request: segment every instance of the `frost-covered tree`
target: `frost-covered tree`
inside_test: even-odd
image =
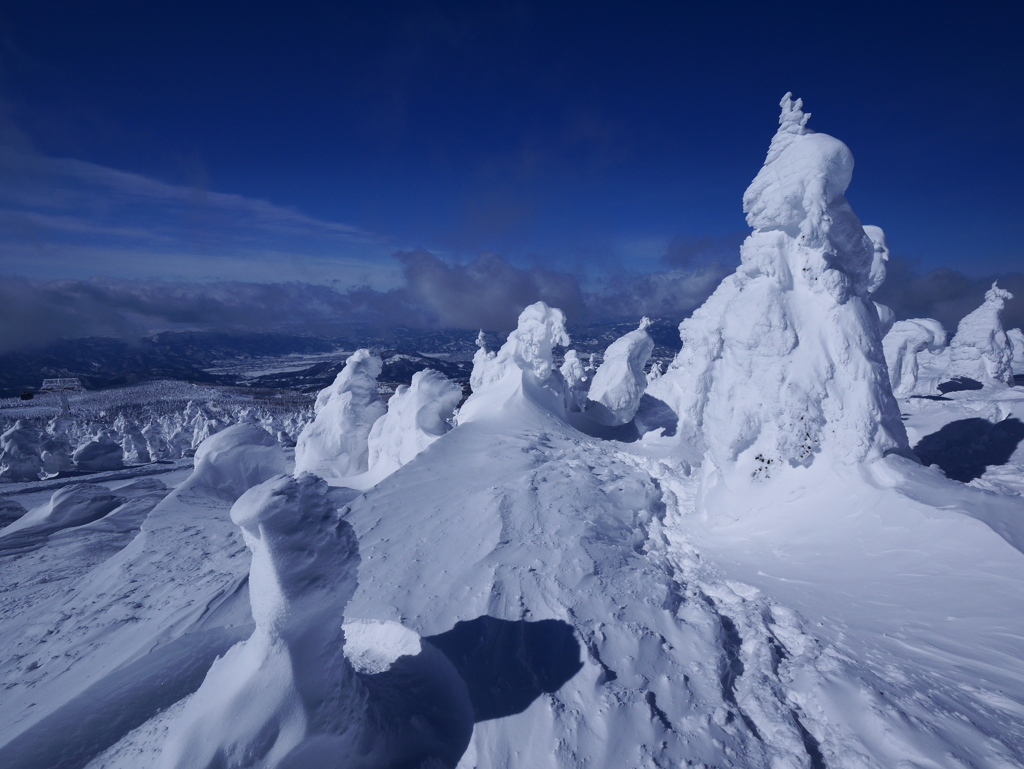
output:
[[[565,315],[560,309],[550,307],[541,301],[525,308],[519,317],[516,330],[510,333],[504,345],[495,353],[481,346],[474,358],[474,366],[471,376],[472,395],[463,406],[458,415],[460,423],[493,413],[511,398],[524,397],[530,402],[555,413],[565,413],[565,384],[560,372],[554,367],[553,348],[557,345],[568,345],[570,340],[565,328]]]
[[[450,421],[462,395],[461,387],[434,370],[426,369],[413,374],[410,386],[400,386],[388,402],[387,413],[376,421],[368,436],[369,470],[383,477],[407,463],[450,429]]]
[[[986,294],[984,303],[962,319],[950,344],[950,377],[966,377],[988,385],[1013,385],[1013,346],[1002,326],[1002,313],[1006,301],[1014,298],[1010,292],[1001,288],[994,282]]]
[[[908,451],[907,439],[885,367],[878,316],[870,295],[880,279],[875,245],[844,197],[855,165],[851,151],[840,140],[809,130],[801,101],[785,95],[778,127],[763,167],[743,195],[744,210],[752,232],[741,246],[741,265],[680,328],[683,347],[667,373],[651,385],[650,392],[673,407],[679,418],[676,440],[687,442],[722,472],[758,477],[770,476],[778,467],[811,463],[822,452],[841,462],[856,462],[894,451]]]
[[[11,481],[33,481],[39,479],[44,466],[40,454],[40,432],[36,426],[29,421],[18,419],[14,425],[0,436],[0,480]]]
[[[1024,332],[1019,328],[1015,328],[1006,332],[1009,340],[1012,345],[1012,351],[1013,355],[1012,362],[1013,373],[1017,375],[1024,375]]]
[[[946,333],[939,321],[932,319],[912,319],[895,323],[883,340],[883,348],[894,394],[904,396],[914,393],[917,389],[919,370],[919,354],[923,352],[936,353],[945,348]]]
[[[609,346],[589,388],[586,413],[588,417],[602,424],[613,426],[626,424],[633,419],[648,384],[645,369],[655,344],[646,330],[651,322],[645,316],[637,329],[624,335]]]
[[[345,366],[333,383],[318,394],[315,405],[315,419],[304,428],[298,438],[295,451],[296,473],[312,472],[325,478],[336,479],[363,473],[368,469],[368,436],[374,424],[386,411],[386,407],[378,392],[377,379],[382,370],[382,359],[362,348],[348,358]]]

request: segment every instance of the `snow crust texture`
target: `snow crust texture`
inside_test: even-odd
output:
[[[966,377],[987,385],[1013,385],[1013,345],[1002,327],[1002,313],[1006,301],[1013,298],[1012,294],[994,284],[986,294],[984,303],[960,321],[956,333],[950,343],[949,378]]]
[[[378,392],[377,379],[382,369],[382,359],[362,348],[348,358],[345,366],[331,386],[321,391],[316,399],[314,420],[303,429],[297,440],[295,458],[296,472],[312,472],[326,479],[338,479],[366,472],[369,466],[368,437],[375,422],[386,413],[386,407]]]
[[[779,126],[763,166],[743,196],[747,221],[754,231],[741,246],[741,265],[680,328],[683,347],[667,373],[650,386],[651,395],[666,402],[680,418],[675,441],[694,446],[719,471],[745,478],[770,476],[781,467],[808,464],[823,451],[848,464],[909,449],[885,366],[877,311],[869,297],[882,275],[876,248],[844,197],[853,172],[853,157],[846,145],[832,137],[810,131],[801,101],[785,96]]]

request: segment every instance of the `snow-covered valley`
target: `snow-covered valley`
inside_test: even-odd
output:
[[[787,96],[768,158],[743,199],[751,230],[738,270],[680,328],[683,348],[665,371],[653,359],[647,318],[593,359],[574,350],[561,309],[533,303],[497,351],[481,335],[469,381],[472,395],[437,372],[419,371],[395,389],[380,386],[384,362],[369,349],[355,351],[331,385],[313,399],[159,382],[81,396],[76,417],[54,417],[52,404],[0,403],[0,515],[0,766],[9,767],[764,767],[772,769],[998,767],[1024,766],[1024,388],[1016,333],[1001,328],[1001,307],[1014,299],[997,286],[951,337],[931,318],[899,321],[871,298],[884,279],[888,251],[880,228],[862,226],[844,196],[854,161],[842,141],[810,130],[800,102]]]

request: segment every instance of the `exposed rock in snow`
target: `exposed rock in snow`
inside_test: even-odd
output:
[[[950,361],[949,378],[966,377],[988,385],[1013,385],[1013,373],[1012,369],[1013,347],[1002,326],[1002,312],[1006,301],[1013,298],[1012,294],[994,283],[986,294],[984,303],[960,321],[956,333],[950,343]]]
[[[451,428],[449,423],[462,396],[461,387],[434,370],[426,369],[413,374],[410,386],[400,386],[388,402],[387,413],[376,421],[368,437],[369,469],[376,478],[383,478],[408,462]]]
[[[753,232],[741,246],[741,265],[680,328],[683,347],[667,374],[651,385],[651,395],[669,404],[680,417],[675,441],[694,445],[719,470],[735,469],[740,477],[764,477],[781,466],[811,463],[817,453],[827,451],[844,463],[864,460],[893,451],[908,452],[907,440],[885,366],[877,316],[869,291],[877,286],[882,259],[876,259],[876,247],[843,197],[853,174],[853,154],[840,140],[808,130],[801,102],[787,94],[781,104],[780,128],[772,140],[765,163],[744,195],[744,209]]]
[[[338,479],[365,472],[368,468],[368,436],[376,420],[385,414],[386,407],[378,392],[377,379],[382,369],[381,359],[362,348],[348,358],[345,366],[332,385],[318,393],[315,406],[315,419],[304,428],[298,438],[295,451],[296,473],[311,472],[328,479]]]
[[[565,328],[565,316],[561,310],[550,307],[542,301],[526,307],[519,317],[517,329],[510,333],[507,340],[497,353],[490,353],[482,345],[474,357],[474,366],[471,376],[472,395],[461,408],[457,419],[460,424],[498,411],[511,399],[525,396],[531,402],[555,413],[564,413],[565,405],[564,380],[553,364],[553,346],[568,345],[570,340]]]
[[[366,696],[344,654],[343,612],[357,586],[358,544],[351,526],[340,519],[327,494],[327,483],[311,474],[297,477],[277,477],[247,491],[232,506],[231,519],[240,526],[252,556],[248,588],[256,631],[213,664],[203,683],[171,725],[159,767],[293,767],[365,765],[358,759],[366,746],[360,745]]]
[[[206,439],[198,448],[195,455],[195,468],[190,479],[195,483],[200,483],[233,500],[238,498],[250,488],[286,471],[286,458],[275,438],[259,426],[249,422],[240,422]]]
[[[1015,328],[1006,332],[1011,344],[1013,348],[1013,356],[1012,361],[1013,373],[1017,375],[1024,375],[1024,332],[1019,328]]]
[[[14,425],[0,436],[0,480],[11,481],[22,481],[39,480],[44,465],[40,455],[40,435],[35,426],[25,420],[17,420]]]
[[[72,457],[75,467],[79,470],[86,472],[100,472],[120,469],[124,467],[124,453],[122,448],[111,431],[102,429],[95,434],[93,438],[76,449]]]
[[[645,368],[654,347],[654,342],[646,330],[651,321],[645,316],[637,329],[628,333],[611,344],[606,350],[603,361],[594,376],[587,399],[586,416],[600,423],[611,426],[624,425],[633,419],[648,384]]]
[[[946,333],[939,321],[932,319],[912,319],[895,323],[883,340],[883,347],[891,384],[895,395],[902,397],[915,393],[918,386],[919,366],[918,355],[922,352],[936,353],[944,349],[946,342]]]

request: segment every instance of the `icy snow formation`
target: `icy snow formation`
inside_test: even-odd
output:
[[[232,500],[239,498],[248,489],[286,471],[286,461],[284,453],[274,437],[261,427],[249,422],[240,422],[208,438],[199,445],[195,455],[195,466],[191,478],[193,483],[201,483]]]
[[[198,767],[270,767],[355,766],[360,747],[359,740],[366,697],[344,655],[343,614],[356,586],[358,543],[350,525],[340,520],[322,479],[305,473],[297,478],[284,476],[271,479],[243,494],[231,508],[231,518],[241,529],[252,556],[248,586],[255,629],[251,637],[214,662],[203,683],[171,725],[159,766],[192,769]]]
[[[895,323],[883,340],[883,348],[893,390],[895,395],[902,397],[915,393],[918,386],[919,366],[918,355],[923,352],[936,353],[944,349],[946,342],[946,333],[939,321],[932,319],[912,319]]]
[[[124,451],[110,430],[101,429],[90,440],[78,447],[72,457],[76,469],[87,472],[97,472],[121,469],[124,465]]]
[[[565,328],[564,312],[541,301],[525,308],[519,317],[517,329],[510,333],[505,343],[497,353],[488,352],[479,340],[480,348],[474,357],[474,366],[471,376],[472,395],[461,408],[457,418],[459,424],[490,414],[497,414],[505,404],[523,397],[542,408],[558,413],[565,413],[565,384],[561,374],[553,366],[553,348],[557,345],[568,345],[570,340]]]
[[[1024,376],[1024,332],[1019,328],[1014,328],[1006,332],[1013,349],[1012,367],[1014,375],[1020,375]]]
[[[12,427],[0,436],[0,480],[20,481],[39,480],[43,467],[43,462],[40,455],[40,440],[39,431],[31,424],[24,420],[18,420]]]
[[[365,472],[368,468],[368,436],[376,420],[385,414],[386,407],[378,392],[377,379],[382,369],[382,360],[365,349],[360,349],[347,359],[345,367],[338,375],[333,384],[319,393],[315,405],[315,419],[304,428],[298,438],[295,451],[296,473],[311,472],[329,480],[342,478]]]
[[[722,282],[705,304],[679,326],[683,347],[667,373],[650,385],[650,393],[672,407],[680,419],[675,441],[691,445],[721,471],[732,468],[748,478],[770,476],[776,467],[810,463],[819,452],[828,452],[842,462],[854,462],[909,448],[885,367],[878,318],[869,294],[878,278],[875,246],[844,197],[853,172],[853,155],[841,141],[806,128],[809,116],[788,93],[781,104],[780,128],[772,140],[764,166],[744,193],[744,209],[753,232],[741,246],[741,266]]]
[[[368,436],[369,469],[375,478],[383,478],[411,460],[451,428],[449,423],[462,396],[461,387],[434,370],[426,369],[413,374],[410,386],[400,386],[388,402],[387,413],[375,422]]]
[[[570,411],[579,412],[583,410],[592,377],[584,366],[576,350],[571,349],[566,351],[562,365],[559,370],[565,382],[567,407]]]
[[[613,426],[626,424],[633,419],[648,384],[645,369],[655,344],[646,330],[651,321],[645,316],[637,329],[628,333],[609,346],[589,388],[586,412],[587,416],[602,424]]]
[[[988,385],[1014,385],[1012,367],[1013,347],[1002,326],[1002,312],[1006,301],[1013,298],[1012,294],[994,284],[986,293],[984,303],[961,320],[956,333],[950,343],[950,361],[949,378],[966,377]]]

